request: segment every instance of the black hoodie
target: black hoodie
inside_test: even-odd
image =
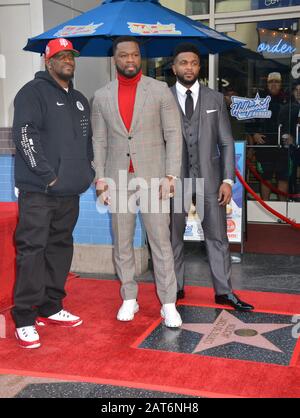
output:
[[[87,190],[94,178],[94,171],[91,164],[93,158],[92,143],[92,135],[90,119],[90,110],[88,100],[70,84],[68,92],[64,89],[46,71],[36,73],[35,79],[26,84],[18,93],[14,101],[15,109],[13,127],[13,138],[16,145],[15,172],[15,179],[16,187],[23,191],[39,192],[57,196],[70,196],[79,194]],[[47,186],[56,178],[58,179],[53,187]]]

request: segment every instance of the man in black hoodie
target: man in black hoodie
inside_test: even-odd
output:
[[[38,348],[41,344],[35,325],[43,326],[50,324],[72,327],[82,324],[82,319],[64,310],[62,300],[66,296],[65,285],[71,264],[73,252],[73,240],[72,235],[79,213],[79,194],[87,190],[94,178],[94,171],[91,164],[93,158],[89,103],[84,96],[73,88],[72,80],[75,69],[74,57],[79,55],[70,41],[61,38],[49,41],[45,53],[46,71],[37,73],[35,79],[26,84],[18,93],[14,101],[15,109],[13,128],[13,136],[16,146],[15,169],[15,182],[19,192],[19,221],[16,233],[17,261],[17,274],[14,298],[13,316],[16,324],[15,334],[20,346],[24,348]]]

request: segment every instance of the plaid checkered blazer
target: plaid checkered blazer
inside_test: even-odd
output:
[[[120,170],[128,171],[130,157],[132,160],[136,177],[141,177],[145,179],[149,186],[152,178],[161,178],[167,175],[180,176],[182,156],[182,135],[180,115],[176,102],[167,84],[148,77],[142,76],[138,85],[132,123],[130,131],[127,130],[120,115],[118,103],[118,80],[113,81],[96,92],[94,97],[92,115],[94,159],[96,174],[96,179],[107,178],[113,179],[118,187],[119,174]]]

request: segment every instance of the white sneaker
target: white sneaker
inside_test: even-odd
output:
[[[57,313],[48,317],[39,317],[36,319],[36,323],[38,326],[55,325],[61,326],[64,327],[76,327],[82,324],[84,322],[83,321],[80,317],[76,316],[65,310],[62,310]]]
[[[15,335],[17,339],[20,346],[20,347],[24,348],[29,349],[39,348],[41,345],[38,332],[36,330],[35,326],[28,326],[26,327],[16,328]]]
[[[131,300],[125,300],[122,305],[118,312],[117,316],[117,320],[122,321],[131,321],[134,319],[134,315],[139,311],[139,306],[135,298]]]
[[[168,327],[173,328],[177,328],[181,326],[182,324],[182,320],[180,315],[176,308],[176,307],[175,303],[172,303],[168,304],[163,304],[161,310],[161,315],[164,320],[165,325]]]

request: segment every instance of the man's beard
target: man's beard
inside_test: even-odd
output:
[[[177,74],[177,76],[176,76],[179,82],[184,85],[190,87],[194,85],[194,84],[198,79],[198,75],[196,76],[191,80],[186,79],[185,77]]]
[[[142,67],[142,65],[138,66],[134,72],[126,72],[126,69],[121,69],[116,63],[116,68],[119,74],[120,74],[127,78],[132,78],[136,77],[139,72],[141,71]]]
[[[73,79],[74,77],[74,72],[67,74],[66,74],[62,72],[58,73],[57,74],[57,75],[61,80],[69,82],[67,81],[69,81]]]

